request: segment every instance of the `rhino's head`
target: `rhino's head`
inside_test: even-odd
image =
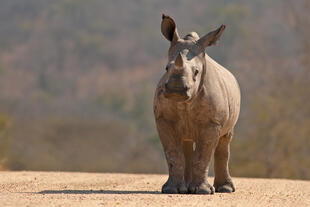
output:
[[[166,66],[166,71],[164,87],[164,95],[165,97],[178,102],[192,99],[197,93],[202,85],[205,71],[205,48],[212,45],[216,44],[225,28],[225,24],[200,38],[196,32],[191,32],[183,38],[180,38],[178,34],[175,22],[172,18],[163,14],[161,26],[161,31],[167,40],[171,43],[168,54],[168,63]]]

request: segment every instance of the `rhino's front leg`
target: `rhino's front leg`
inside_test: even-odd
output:
[[[198,130],[200,130],[199,135],[196,141],[196,148],[193,155],[193,175],[192,182],[189,186],[188,190],[190,193],[201,194],[214,194],[214,187],[209,184],[207,180],[208,176],[208,171],[211,158],[213,154],[219,138],[219,127],[211,125],[212,126],[202,127]]]
[[[161,142],[163,146],[168,166],[169,172],[169,177],[166,183],[162,187],[162,193],[187,193],[187,189],[185,185],[184,176],[185,162],[182,144],[182,143],[175,130],[173,123],[163,120],[157,120],[157,126]]]

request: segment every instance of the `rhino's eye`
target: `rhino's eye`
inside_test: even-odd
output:
[[[197,76],[199,72],[200,71],[196,68],[194,68],[194,76]]]

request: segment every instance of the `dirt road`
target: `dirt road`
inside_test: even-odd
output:
[[[80,206],[166,206],[255,206],[296,206],[310,206],[310,181],[301,181],[274,179],[258,179],[234,178],[236,188],[236,192],[231,194],[197,195],[166,195],[160,193],[160,188],[168,176],[164,175],[124,174],[84,173],[58,172],[0,172],[0,207],[13,206]],[[209,182],[213,182],[211,178]]]

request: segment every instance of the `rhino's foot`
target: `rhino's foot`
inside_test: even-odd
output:
[[[177,193],[183,194],[187,193],[187,189],[184,182],[179,183],[175,183],[168,180],[162,187],[162,193],[169,194],[179,194]]]
[[[215,190],[215,192],[226,193],[230,193],[235,192],[235,188],[233,183],[230,179],[230,181],[227,181],[223,184],[216,184],[216,183],[214,184]]]
[[[193,183],[189,185],[188,192],[194,194],[214,194],[215,190],[213,186],[211,186],[208,182],[204,182],[204,183],[197,184]]]

